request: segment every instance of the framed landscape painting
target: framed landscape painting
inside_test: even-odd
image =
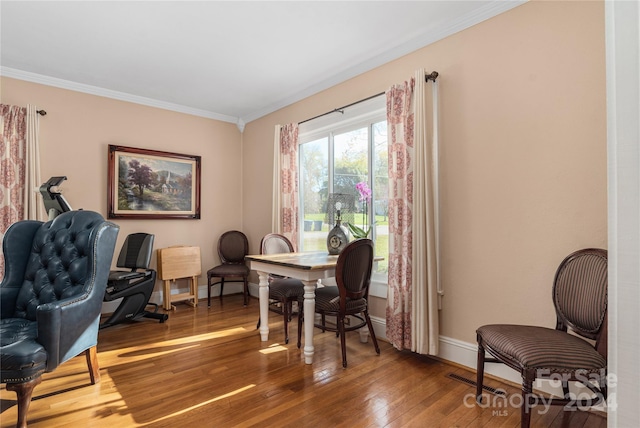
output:
[[[160,151],[113,145],[109,145],[108,158],[108,219],[200,219],[200,191],[201,157]]]

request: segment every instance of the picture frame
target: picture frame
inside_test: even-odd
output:
[[[190,155],[115,145],[108,145],[108,183],[107,187],[109,219],[200,219],[201,173],[201,156]]]

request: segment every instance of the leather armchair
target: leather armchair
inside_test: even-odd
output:
[[[100,214],[90,211],[69,211],[46,223],[28,220],[15,223],[6,232],[3,242],[5,274],[0,286],[0,346],[1,382],[7,384],[7,389],[16,391],[18,398],[18,427],[26,426],[26,416],[34,387],[41,382],[41,374],[55,370],[62,363],[84,352],[87,358],[92,384],[99,381],[96,346],[101,308],[119,228],[115,224],[105,221]]]

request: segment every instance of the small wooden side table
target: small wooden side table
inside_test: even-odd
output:
[[[184,301],[193,307],[197,307],[198,295],[198,283],[197,279],[201,274],[201,256],[199,247],[183,246],[173,246],[157,250],[157,261],[159,278],[164,282],[163,299],[163,306],[165,310],[172,310],[176,308],[172,303],[178,301]],[[171,295],[171,282],[178,279],[188,279],[189,283],[189,292]]]

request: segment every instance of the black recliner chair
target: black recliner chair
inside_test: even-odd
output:
[[[122,298],[121,303],[107,320],[99,328],[105,328],[128,320],[133,321],[143,317],[157,319],[161,324],[168,319],[168,315],[163,313],[157,313],[158,305],[149,301],[156,282],[156,271],[148,268],[150,263],[153,249],[154,235],[145,233],[135,233],[127,236],[115,265],[119,268],[127,268],[127,271],[119,270],[110,272],[104,301],[112,301]],[[145,310],[150,305],[156,309],[152,312]]]
[[[5,273],[0,286],[0,381],[7,384],[6,389],[16,391],[18,400],[18,427],[26,427],[27,413],[33,390],[41,381],[41,374],[55,370],[62,363],[82,353],[86,355],[92,385],[99,381],[97,354],[97,341],[101,308],[119,227],[105,220],[100,214],[90,211],[68,211],[45,223],[31,220],[16,222],[6,232],[3,242]]]

